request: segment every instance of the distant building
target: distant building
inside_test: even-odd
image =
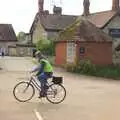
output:
[[[112,38],[98,28],[93,24],[88,21],[88,20],[80,18],[81,19],[78,19],[70,26],[63,31],[59,33],[58,39],[56,42],[56,54],[55,61],[56,65],[65,65],[66,63],[71,64],[71,63],[73,64],[77,61],[88,59],[90,59],[93,64],[102,65],[111,65],[112,63]]]
[[[54,39],[59,31],[63,30],[66,27],[71,24],[76,20],[77,16],[71,15],[62,15],[62,8],[54,6],[53,10],[53,14],[49,14],[49,12],[47,11],[42,11],[37,13],[34,20],[30,30],[31,36],[32,34],[32,39],[33,43],[35,43],[42,38],[45,39]]]
[[[9,51],[8,47],[9,49],[9,46],[14,45],[17,43],[17,38],[12,25],[10,24],[0,24],[0,48],[2,48],[6,56],[7,55],[8,55]]]
[[[9,46],[9,55],[12,56],[18,56],[22,57],[27,56],[32,56],[33,52],[33,48],[36,46],[32,44],[34,43],[31,42],[31,34],[29,33],[25,33],[25,37],[24,40],[20,41],[19,41],[14,45]]]

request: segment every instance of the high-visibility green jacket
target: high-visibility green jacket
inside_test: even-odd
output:
[[[46,60],[45,59],[41,59],[40,62],[40,64],[44,66],[43,68],[43,72],[53,72],[53,68],[51,64]]]

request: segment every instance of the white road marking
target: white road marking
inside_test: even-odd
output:
[[[38,109],[34,109],[34,113],[35,113],[37,119],[39,120],[43,120],[42,116],[40,114],[37,110]]]

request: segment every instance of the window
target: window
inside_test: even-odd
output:
[[[76,52],[74,51],[76,51],[75,47],[75,43],[67,43],[67,62],[71,63],[74,62],[75,57],[76,53],[75,55]]]
[[[120,38],[120,28],[116,29],[118,28],[111,28],[113,29],[109,29],[109,35],[114,38]]]
[[[82,54],[85,54],[85,48],[84,47],[80,47],[79,51],[81,55]]]

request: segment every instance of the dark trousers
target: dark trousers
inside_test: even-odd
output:
[[[47,82],[47,79],[51,78],[53,73],[51,71],[50,73],[42,72],[38,77],[39,80],[41,84],[41,92],[44,92],[45,91],[45,87]]]

